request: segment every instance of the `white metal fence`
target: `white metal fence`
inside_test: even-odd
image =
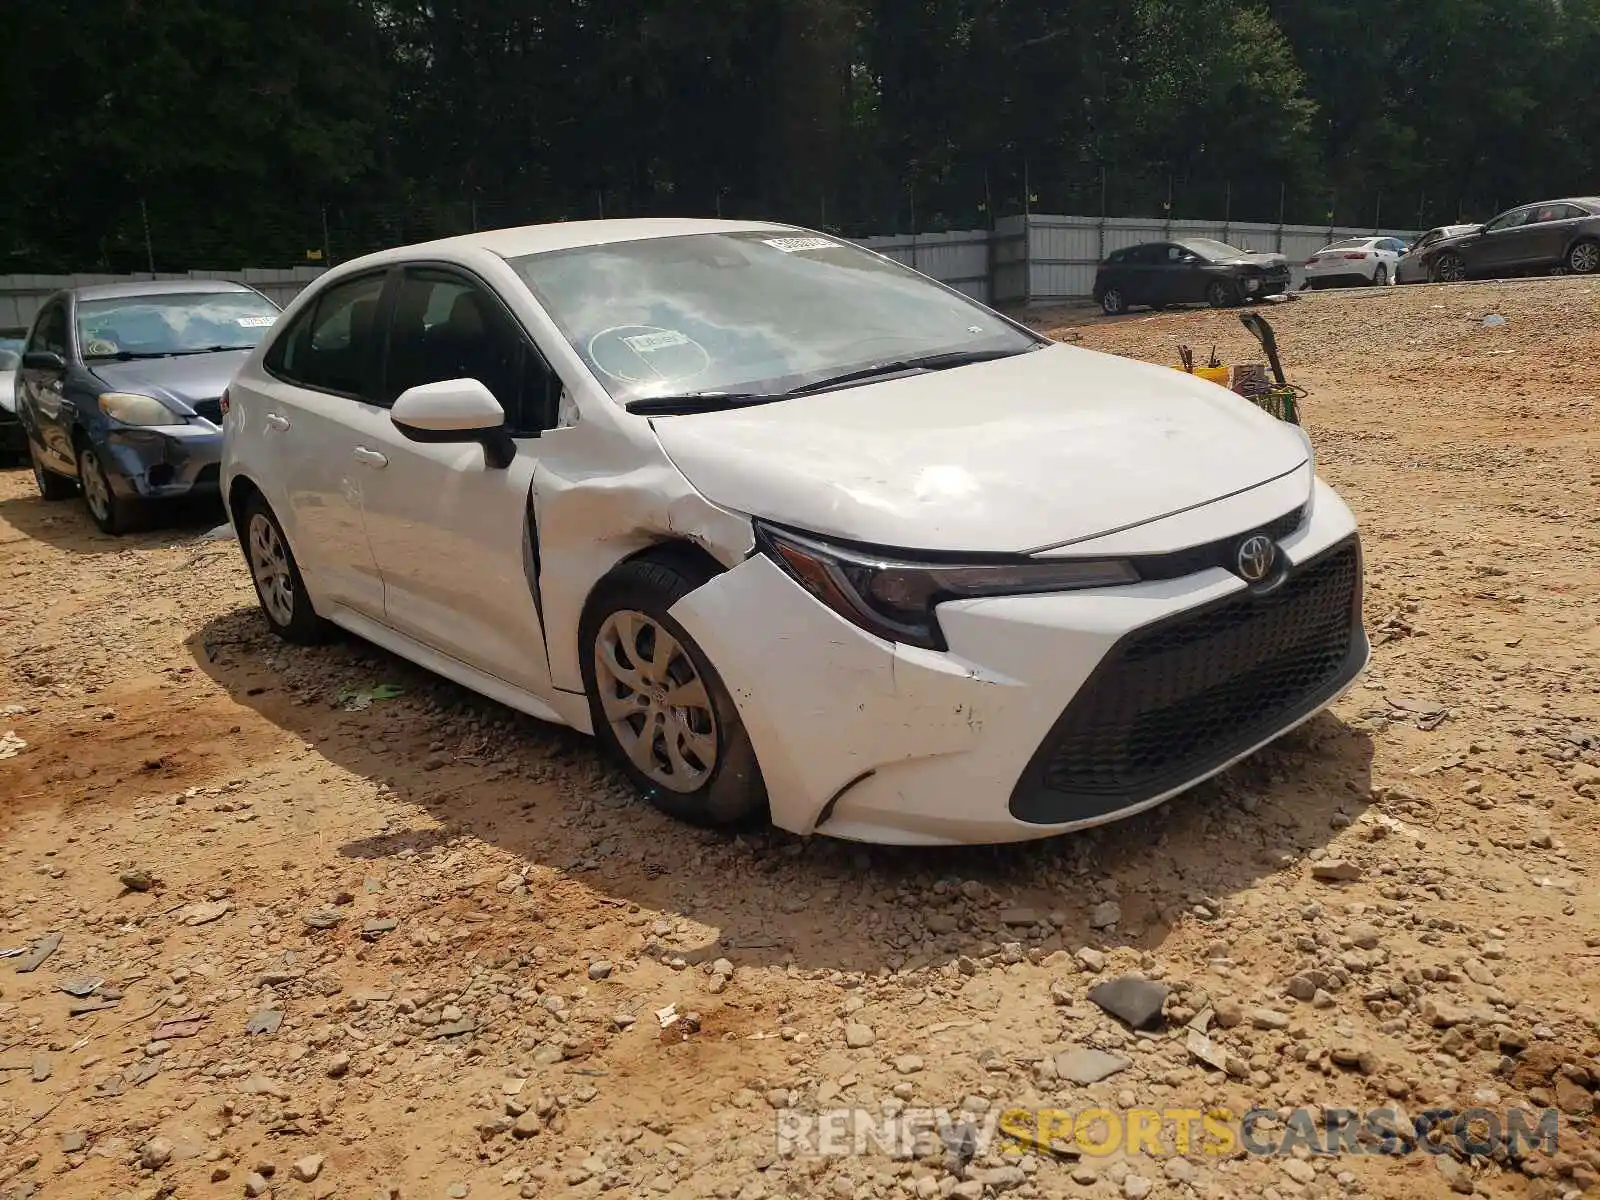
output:
[[[1328,242],[1346,237],[1378,234],[1408,237],[1411,231],[1337,227],[1032,214],[1001,219],[995,229],[863,238],[859,243],[944,282],[981,301],[1003,304],[1051,302],[1086,297],[1091,293],[1096,266],[1111,251],[1138,243],[1188,237],[1214,238],[1246,249],[1282,252],[1289,258],[1296,288],[1300,285],[1304,260]],[[144,280],[148,275],[79,274],[67,276],[0,276],[0,328],[28,325],[46,297],[58,289],[96,283]],[[161,275],[157,279],[233,279],[249,283],[283,306],[324,269],[298,267]]]

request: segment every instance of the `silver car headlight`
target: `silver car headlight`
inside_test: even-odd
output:
[[[997,555],[984,561],[928,561],[837,546],[813,537],[796,534],[756,522],[757,547],[806,590],[844,619],[883,639],[936,650],[947,649],[935,612],[937,605],[948,600],[996,596],[1063,592],[1136,583],[1141,576],[1130,562],[1115,559],[1041,560]]]
[[[125,425],[140,427],[155,427],[187,424],[187,418],[175,412],[156,398],[141,394],[110,392],[99,395],[98,402],[102,412]]]

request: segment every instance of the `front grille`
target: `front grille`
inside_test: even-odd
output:
[[[219,485],[220,479],[220,464],[212,463],[205,466],[194,476],[193,487],[214,487]]]
[[[1354,538],[1291,572],[1277,588],[1265,594],[1248,592],[1132,633],[1115,646],[1065,710],[1017,784],[1009,807],[1018,819],[1042,824],[1080,820],[1136,805],[1208,773],[1331,698],[1358,669],[1366,648],[1360,631],[1361,555],[1359,544]]]
[[[1306,518],[1306,506],[1300,506],[1265,525],[1199,546],[1160,555],[1133,556],[1130,560],[1143,580],[1180,578],[1215,567],[1233,570],[1238,547],[1245,538],[1257,534],[1264,534],[1276,543],[1296,531]]]
[[[197,414],[219,425],[222,423],[223,417],[220,398],[192,402],[191,406]]]

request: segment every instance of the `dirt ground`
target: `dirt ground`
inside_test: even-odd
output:
[[[1309,297],[1271,310],[1289,372],[1303,385],[1320,468],[1364,521],[1371,673],[1328,714],[1213,783],[1120,826],[1033,846],[942,852],[885,851],[770,834],[729,840],[678,826],[636,802],[583,738],[524,719],[357,642],[299,651],[268,637],[235,545],[201,539],[215,512],[121,542],[97,535],[77,503],[43,504],[25,471],[0,473],[0,739],[0,858],[0,949],[56,949],[0,960],[0,1197],[445,1197],[576,1196],[1083,1197],[1571,1196],[1600,1180],[1593,1111],[1600,1082],[1600,822],[1600,283],[1574,279]],[[1106,1155],[1061,1143],[1020,1156],[984,1140],[909,1158],[779,1154],[779,1111],[946,1109],[982,1121],[1000,1108],[1280,1110],[1269,1141],[1310,1111],[1560,1108],[1557,1153],[1342,1155],[1177,1152],[1171,1136]],[[1179,341],[1234,362],[1257,356],[1235,313],[1181,312],[1103,320],[1036,312],[1040,327],[1086,346],[1175,364]],[[1167,986],[1165,1028],[1134,1033],[1087,998],[1094,984],[1130,974]]]

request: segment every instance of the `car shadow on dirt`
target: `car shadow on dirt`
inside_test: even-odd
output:
[[[611,901],[679,915],[719,932],[706,942],[676,948],[690,963],[726,955],[743,964],[863,971],[942,965],[998,952],[1008,940],[1044,948],[1131,945],[1155,951],[1179,921],[1227,912],[1232,897],[1279,870],[1303,871],[1305,857],[1358,817],[1370,800],[1372,739],[1327,712],[1222,776],[1147,813],[1096,830],[1013,846],[919,849],[870,847],[761,829],[736,835],[694,829],[666,818],[638,799],[584,735],[522,716],[352,637],[310,649],[287,646],[270,634],[251,607],[217,617],[186,643],[198,664],[239,703],[302,740],[338,767],[383,786],[418,819],[363,836],[340,846],[345,857],[373,860],[477,840],[574,879]],[[1028,940],[1025,929],[1003,924],[1024,906],[1061,921],[1055,939]],[[1091,931],[1090,910],[1107,899],[1117,899],[1123,916],[1116,930]],[[401,695],[349,709],[380,682],[397,686]]]
[[[220,500],[213,497],[198,497],[168,502],[153,510],[147,527],[119,538],[104,534],[94,525],[80,498],[49,502],[35,493],[0,500],[0,519],[24,535],[69,552],[87,554],[113,553],[146,545],[163,545],[210,530],[226,519]]]

